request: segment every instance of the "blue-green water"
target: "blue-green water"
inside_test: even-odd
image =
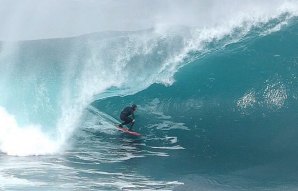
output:
[[[225,34],[210,39],[203,36],[200,30],[194,28],[178,27],[162,33],[151,30],[132,32],[98,33],[72,38],[1,43],[0,61],[3,74],[0,78],[1,97],[0,102],[1,131],[0,140],[1,156],[0,189],[5,190],[297,190],[298,102],[298,19],[287,14],[266,22],[232,29]],[[117,131],[113,124],[118,120],[120,111],[126,106],[133,103],[137,104],[136,123],[134,129],[144,135],[139,138],[128,136]]]
[[[289,182],[295,184],[296,170],[297,144],[298,104],[297,95],[298,91],[297,26],[294,22],[284,30],[265,36],[253,38],[246,41],[227,46],[223,49],[209,54],[203,58],[195,61],[180,70],[175,76],[176,81],[172,86],[154,85],[147,89],[134,95],[126,97],[116,97],[98,101],[93,104],[97,108],[117,118],[117,112],[128,103],[140,103],[136,125],[139,131],[148,136],[160,139],[156,142],[146,139],[145,143],[149,145],[169,147],[179,146],[183,148],[170,153],[170,157],[166,158],[162,164],[157,164],[157,169],[164,168],[163,173],[168,172],[175,174],[180,182],[185,182],[184,186],[178,187],[177,190],[189,189],[194,190],[202,185],[212,190],[270,189],[281,186],[286,186],[282,189],[291,189],[285,185]],[[168,139],[163,140],[162,137],[176,137],[178,141],[171,145]],[[211,179],[215,178],[215,182],[204,180],[206,176]]]

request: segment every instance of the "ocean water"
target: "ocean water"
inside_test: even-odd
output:
[[[164,190],[238,190],[298,190],[298,170],[297,153],[298,141],[298,19],[295,12],[282,11],[269,18],[258,19],[250,18],[236,25],[208,28],[179,26],[154,28],[131,32],[102,32],[67,38],[1,42],[0,47],[0,125],[0,190]],[[113,123],[119,123],[119,113],[126,106],[134,103],[138,105],[134,130],[142,134],[142,137],[133,137],[117,131]]]

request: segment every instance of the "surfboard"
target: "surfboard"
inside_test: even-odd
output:
[[[141,136],[141,134],[137,132],[128,130],[127,128],[123,128],[119,127],[116,125],[115,125],[118,130],[124,132],[122,133],[126,133],[134,136]]]

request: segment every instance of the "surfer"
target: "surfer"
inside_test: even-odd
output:
[[[124,124],[125,125],[130,124],[130,126],[129,130],[131,130],[135,122],[135,118],[134,114],[135,110],[136,112],[137,106],[136,104],[132,104],[132,106],[128,106],[123,109],[120,115],[120,119],[125,122],[118,125],[121,129],[122,128]]]

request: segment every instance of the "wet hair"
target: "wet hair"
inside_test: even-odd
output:
[[[132,104],[132,108],[135,110],[137,107],[137,105],[136,104]]]

